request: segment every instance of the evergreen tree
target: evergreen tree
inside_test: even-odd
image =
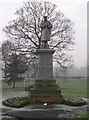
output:
[[[23,79],[22,78],[22,74],[26,72],[27,69],[26,64],[23,59],[20,58],[20,55],[15,54],[17,53],[13,53],[9,56],[11,57],[9,58],[5,67],[5,69],[3,69],[6,74],[5,78],[6,76],[6,81],[8,84],[12,84],[13,86],[14,89],[15,87],[15,85],[16,81]]]

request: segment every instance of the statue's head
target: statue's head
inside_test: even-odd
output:
[[[44,21],[47,21],[47,16],[44,16]]]

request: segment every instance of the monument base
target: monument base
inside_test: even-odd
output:
[[[57,86],[56,81],[57,80],[35,80],[35,84],[34,84],[32,89],[30,90],[28,94],[29,100],[29,102],[34,103],[41,103],[45,102],[58,103],[62,103],[63,99],[63,96],[61,95],[61,91],[59,87]]]
[[[63,99],[63,96],[61,95],[61,91],[57,84],[56,85],[56,80],[54,80],[53,75],[53,60],[52,56],[55,51],[56,50],[50,49],[44,48],[46,49],[40,48],[42,49],[37,49],[36,53],[38,57],[38,66],[36,79],[34,83],[33,88],[29,91],[28,95],[29,93],[28,97],[29,95],[29,102],[34,103],[42,103],[46,102],[57,103],[62,103]]]

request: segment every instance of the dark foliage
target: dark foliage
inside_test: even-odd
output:
[[[73,106],[79,106],[86,105],[88,103],[86,101],[81,98],[66,98],[65,100],[64,98],[63,104]]]
[[[10,56],[9,54],[9,57],[6,61],[5,68],[4,66],[3,70],[5,74],[5,80],[8,84],[12,84],[13,82],[13,88],[15,88],[15,82],[19,80],[22,80],[23,79],[22,74],[26,72],[27,68],[25,61],[22,59],[20,54],[18,55],[17,55],[16,51],[14,54],[13,52]]]
[[[14,98],[9,98],[3,101],[3,104],[9,107],[11,107],[18,108],[23,107],[28,104],[28,98],[26,97],[12,97]]]

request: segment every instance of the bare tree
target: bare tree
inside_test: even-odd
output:
[[[44,15],[47,15],[49,19],[53,26],[51,35],[51,39],[49,42],[49,47],[55,49],[55,53],[53,57],[54,59],[54,61],[58,62],[60,66],[64,64],[70,60],[68,58],[67,60],[66,50],[70,50],[74,44],[73,40],[74,38],[73,34],[74,36],[73,24],[70,19],[66,18],[63,13],[59,10],[58,10],[56,5],[51,3],[52,2],[45,2],[41,1],[43,2],[34,1],[30,1],[26,3],[25,2],[22,8],[16,11],[16,16],[17,16],[15,20],[9,22],[7,26],[3,29],[4,31],[10,39],[12,39],[14,44],[18,44],[18,50],[27,49],[28,52],[29,50],[30,57],[34,58],[35,52],[35,50],[40,48],[41,44],[41,34],[40,23],[43,18]]]

